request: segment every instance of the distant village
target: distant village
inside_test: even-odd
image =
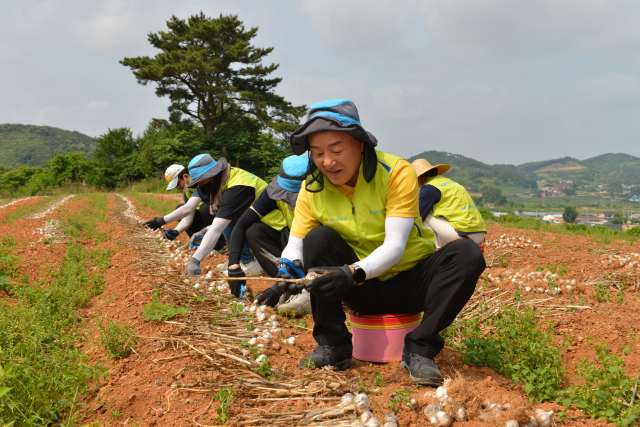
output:
[[[640,213],[632,213],[625,209],[626,213],[614,210],[607,210],[591,213],[578,211],[578,216],[575,221],[576,224],[583,224],[591,227],[598,226],[603,226],[621,231],[640,226]],[[621,202],[640,202],[638,195],[640,189],[633,185],[621,185],[620,197],[613,197],[604,185],[581,185],[582,190],[577,195],[586,196],[607,197],[606,201]],[[525,195],[518,193],[518,197],[552,198],[576,195],[576,191],[571,192],[565,190],[573,188],[573,181],[562,181],[556,184],[551,184],[544,180],[536,181],[538,185],[538,192]],[[560,224],[564,222],[563,214],[539,212],[515,211],[514,214],[523,217],[535,218],[543,222]],[[506,214],[502,212],[493,212],[494,215],[499,216]]]

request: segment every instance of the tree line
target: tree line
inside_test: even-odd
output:
[[[137,180],[162,177],[167,166],[176,163],[186,166],[195,155],[205,152],[216,158],[225,157],[232,166],[240,167],[267,180],[277,173],[281,162],[290,152],[287,136],[297,128],[307,106],[295,106],[276,93],[275,89],[282,79],[271,75],[278,69],[279,64],[264,64],[263,60],[274,49],[254,47],[250,41],[257,36],[258,27],[246,28],[236,15],[221,15],[216,18],[210,18],[201,13],[184,20],[173,15],[167,22],[167,30],[148,34],[148,41],[159,53],[152,57],[125,58],[119,63],[130,68],[138,82],[143,85],[156,84],[156,96],[170,98],[169,119],[153,119],[142,134],[135,136],[127,127],[111,129],[97,138],[95,151],[89,158],[81,153],[56,154],[44,167],[21,167],[12,171],[0,170],[0,192],[15,194],[25,193],[32,194],[70,182],[82,182],[98,188],[111,189],[128,185]]]

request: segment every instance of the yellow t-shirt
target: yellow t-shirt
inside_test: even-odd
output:
[[[413,167],[406,160],[402,159],[397,162],[395,167],[390,176],[387,186],[388,196],[386,208],[386,217],[394,217],[415,218],[420,216],[419,209],[419,188],[416,173]],[[290,234],[303,239],[309,231],[322,224],[312,216],[307,193],[303,182],[296,204],[295,216]],[[350,187],[346,185],[340,185],[335,187],[349,199],[352,205],[355,187]]]

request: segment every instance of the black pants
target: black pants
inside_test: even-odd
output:
[[[485,267],[485,260],[477,244],[469,240],[462,239],[451,242],[410,269],[402,272],[387,280],[370,279],[348,291],[343,300],[354,311],[363,314],[424,313],[423,319],[419,326],[405,337],[405,348],[411,352],[433,358],[444,348],[444,340],[438,333],[451,324],[473,294],[478,279]],[[304,269],[313,267],[340,266],[357,262],[358,258],[353,250],[338,233],[329,227],[321,226],[308,233],[304,240]],[[351,342],[351,335],[345,324],[346,317],[341,302],[331,302],[311,294],[311,302],[314,325],[313,335],[318,344],[335,346]]]
[[[284,227],[280,232],[260,221],[255,223],[248,228],[245,235],[246,241],[255,257],[264,271],[271,277],[275,277],[278,273],[278,269],[275,264],[262,255],[261,249],[265,249],[276,257],[280,257],[288,242],[289,236],[289,227]]]
[[[210,214],[209,205],[204,202],[199,210],[198,208],[195,212],[194,218],[190,226],[186,231],[187,235],[190,237],[195,233],[202,230],[204,228],[210,226],[215,218],[215,215]],[[216,250],[220,249],[224,247],[226,243],[225,237],[221,234],[219,239],[214,248]],[[176,209],[184,205],[185,204],[181,204],[176,207]]]

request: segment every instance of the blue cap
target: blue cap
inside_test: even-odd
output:
[[[200,154],[191,160],[188,166],[189,174],[191,178],[191,183],[188,187],[195,187],[197,183],[216,175],[226,168],[227,162],[225,158],[221,158],[217,163],[210,154]]]

